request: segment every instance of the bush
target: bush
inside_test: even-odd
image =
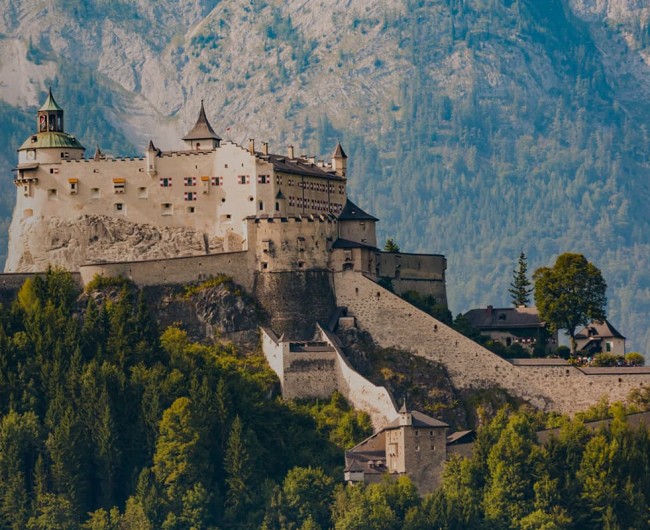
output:
[[[570,356],[570,348],[566,346],[562,345],[563,346],[558,346],[556,352],[559,358],[568,359]]]
[[[629,352],[625,357],[626,365],[631,366],[645,366],[645,357],[641,354],[637,352]]]
[[[623,356],[611,354],[612,353],[600,353],[594,357],[593,362],[593,366],[600,367],[610,367],[617,366],[623,364],[624,360]]]

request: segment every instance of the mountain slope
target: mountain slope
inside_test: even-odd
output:
[[[383,236],[395,237],[404,250],[442,252],[449,258],[449,296],[454,312],[478,305],[508,303],[507,287],[520,250],[527,252],[531,269],[552,263],[557,254],[567,251],[581,252],[602,269],[609,286],[610,318],[632,341],[631,348],[649,350],[650,254],[647,123],[650,111],[645,99],[650,90],[648,8],[629,0],[590,2],[583,0],[393,0],[386,2],[256,2],[159,0],[155,5],[135,0],[83,2],[79,0],[46,0],[29,4],[15,0],[0,0],[0,74],[0,125],[8,140],[0,153],[4,168],[15,164],[14,149],[31,129],[35,108],[49,82],[67,111],[67,124],[90,150],[97,144],[115,153],[142,151],[150,137],[166,148],[174,147],[195,117],[200,99],[204,98],[213,124],[221,134],[241,143],[251,136],[270,141],[272,151],[283,151],[288,143],[303,147],[297,152],[327,156],[338,138],[350,155],[350,185],[355,201],[380,217]],[[13,191],[8,171],[2,180],[3,214],[8,217]]]

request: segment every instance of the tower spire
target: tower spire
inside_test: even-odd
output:
[[[189,145],[191,149],[199,150],[200,149],[213,149],[219,146],[221,139],[215,132],[208,120],[205,111],[204,104],[204,100],[201,100],[201,105],[197,121],[193,128],[182,139]]]

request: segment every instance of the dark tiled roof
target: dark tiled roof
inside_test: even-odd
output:
[[[351,201],[347,198],[345,206],[339,215],[339,221],[357,220],[362,221],[378,221],[378,219],[364,211]]]
[[[545,323],[540,321],[536,307],[526,307],[524,308],[492,308],[472,309],[463,315],[469,320],[473,327],[479,329],[491,329],[521,327],[544,327]]]
[[[364,243],[353,241],[341,238],[339,238],[333,243],[332,248],[335,249],[342,249],[361,248],[365,248],[373,250],[379,250],[375,247],[371,246]]]
[[[344,471],[348,472],[353,471],[362,471],[366,474],[381,474],[387,472],[386,461],[386,455],[384,450],[372,451],[356,451],[352,450],[345,453],[345,461],[346,465]]]
[[[221,140],[221,138],[215,133],[208,120],[205,113],[203,101],[201,101],[201,106],[198,118],[196,123],[192,129],[182,140],[195,140],[210,139]]]
[[[591,338],[595,339],[608,338],[619,338],[625,340],[624,336],[614,328],[608,320],[604,320],[603,323],[592,322],[586,327],[579,331],[576,335],[575,339],[584,339]]]
[[[312,163],[308,160],[300,158],[291,159],[281,155],[256,153],[262,160],[267,160],[273,164],[274,170],[285,173],[302,175],[307,176],[312,176],[334,180],[345,181],[345,178],[338,176],[332,171]]]
[[[452,434],[447,437],[447,445],[468,443],[473,442],[476,438],[476,431],[472,430],[467,430],[463,431],[458,431]]]

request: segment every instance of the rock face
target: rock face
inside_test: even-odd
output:
[[[130,261],[206,254],[223,251],[223,242],[217,238],[209,240],[202,234],[190,229],[162,227],[132,223],[125,220],[104,216],[85,215],[70,219],[28,217],[24,219],[15,219],[10,229],[12,241],[17,242],[9,250],[5,272],[33,272],[45,270],[48,265],[59,266],[74,271],[82,264],[103,261]]]

